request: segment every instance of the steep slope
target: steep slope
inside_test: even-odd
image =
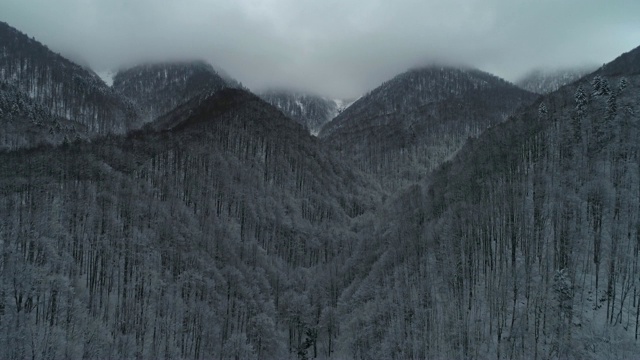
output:
[[[0,280],[0,358],[22,358],[34,353],[43,357],[136,358],[286,358],[292,356],[330,356],[335,350],[337,297],[351,275],[341,270],[356,241],[360,214],[375,207],[378,200],[369,183],[325,154],[316,138],[256,96],[241,90],[226,89],[209,96],[191,100],[157,122],[123,137],[111,137],[88,143],[81,142],[62,147],[0,153]]]
[[[177,106],[203,93],[212,93],[228,87],[234,87],[238,83],[225,80],[210,65],[200,61],[164,63],[142,65],[118,72],[113,79],[113,89],[134,101],[141,109],[143,116],[143,122],[147,123],[168,112]]]
[[[626,53],[621,55],[613,61],[605,65],[596,72],[601,75],[606,76],[631,75],[636,75],[640,73],[640,50],[637,48]]]
[[[0,129],[0,150],[11,150],[43,144],[59,144],[85,138],[87,133],[86,126],[74,121],[68,120],[52,114],[14,86],[10,86],[6,83],[0,81]]]
[[[30,97],[36,103],[49,111],[54,115],[85,125],[87,134],[91,136],[112,133],[123,133],[138,125],[137,115],[132,104],[105,85],[94,73],[79,66],[51,51],[43,45],[4,23],[0,22],[0,81],[9,84]]]
[[[280,110],[286,115],[304,126],[312,135],[317,136],[324,125],[333,119],[345,109],[344,104],[348,102],[329,99],[314,95],[301,93],[285,90],[269,90],[258,95],[266,101]]]
[[[516,82],[516,85],[531,92],[541,94],[547,94],[557,90],[563,86],[571,83],[581,78],[587,74],[593,71],[593,68],[578,68],[574,69],[565,69],[549,71],[547,70],[536,70],[532,71]]]
[[[635,357],[640,350],[640,282],[638,277],[640,225],[640,146],[636,140],[640,134],[640,74],[633,59],[640,55],[640,47],[581,80],[543,97],[505,122],[468,141],[453,160],[442,165],[427,183],[407,189],[379,218],[379,228],[359,258],[370,259],[368,276],[356,281],[342,295],[344,323],[342,347],[361,358],[524,358],[595,359]]]
[[[364,171],[374,174],[388,188],[396,188],[419,180],[435,167],[458,150],[469,136],[475,136],[488,127],[502,121],[518,107],[533,100],[536,96],[489,74],[476,70],[432,66],[408,71],[385,83],[357,101],[322,129],[320,136],[329,147]]]

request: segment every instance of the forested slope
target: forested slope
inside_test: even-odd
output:
[[[369,250],[377,255],[368,276],[352,285],[342,298],[345,327],[341,345],[355,357],[370,358],[560,358],[591,359],[636,357],[638,350],[640,302],[639,262],[640,256],[640,186],[639,147],[640,78],[630,58],[638,58],[639,48],[570,86],[539,99],[534,105],[469,141],[453,160],[442,165],[425,185],[409,189],[396,200],[399,215],[390,212],[377,236],[381,240]]]
[[[442,162],[450,157],[462,146],[469,136],[475,136],[488,127],[502,121],[516,109],[534,100],[536,96],[492,75],[476,70],[431,66],[408,71],[383,84],[358,100],[322,129],[319,137],[339,156],[363,171],[371,174],[382,183],[385,188],[395,190],[421,180]]]
[[[40,105],[17,88],[6,83],[0,81],[0,126],[2,130],[0,134],[0,150],[8,150],[35,146],[41,144],[61,144],[65,141],[69,142],[81,138],[86,138],[87,131],[85,126],[77,122],[54,115],[46,108]]]
[[[112,90],[94,73],[66,59],[50,50],[42,44],[4,23],[0,22],[0,81],[16,88],[52,114],[83,125],[87,135],[92,136],[114,133],[123,133],[138,126],[138,115],[132,103]]]
[[[49,147],[0,154],[0,251],[2,255],[0,285],[0,352],[2,358],[46,357],[135,358],[282,358],[290,354],[330,354],[337,335],[336,300],[349,275],[341,271],[356,242],[357,230],[351,228],[358,215],[376,205],[377,199],[369,184],[321,152],[317,141],[296,124],[253,95],[239,90],[224,90],[200,102],[187,117],[179,111],[173,122],[166,121],[159,131],[141,130],[126,137],[112,137],[90,143],[79,142],[54,149]]]
[[[191,99],[204,93],[212,93],[228,87],[237,87],[236,82],[232,80],[224,80],[210,65],[200,61],[192,61],[190,62],[171,62],[140,65],[120,71],[115,75],[113,85],[114,90],[130,99],[139,107],[143,123],[147,123],[172,110],[177,106]]]

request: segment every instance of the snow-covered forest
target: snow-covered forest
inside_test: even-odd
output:
[[[606,67],[587,79],[538,100],[524,111],[466,143],[454,160],[441,166],[426,185],[411,188],[397,199],[396,208],[403,208],[388,219],[380,234],[380,255],[366,278],[356,285],[347,312],[353,313],[357,331],[350,332],[349,346],[357,357],[431,358],[445,355],[451,358],[634,358],[638,350],[640,293],[638,272],[639,154],[638,143],[638,77],[619,73],[613,77]]]
[[[275,89],[271,89],[263,92],[259,94],[262,99],[282,111],[288,117],[304,126],[312,135],[317,136],[324,125],[334,119],[340,112],[344,110],[343,103],[350,103],[350,101],[331,99],[324,98],[320,96],[310,94],[300,93],[291,90]]]
[[[393,191],[422,181],[429,173],[459,150],[468,138],[476,136],[490,126],[502,122],[516,109],[533,101],[537,96],[492,75],[476,70],[437,66],[409,70],[391,79],[362,97],[323,128],[320,135],[327,147],[331,148],[343,160],[373,177],[385,188]]]
[[[337,109],[341,101],[284,92],[255,94],[202,62],[144,64],[119,71],[109,87],[95,73],[68,60],[6,24],[0,23],[0,316],[0,359],[124,358],[255,359],[414,359],[437,358],[582,359],[635,358],[640,352],[640,94],[640,47],[569,84],[540,97],[485,72],[468,68],[430,66],[409,70],[381,84],[345,109]]]

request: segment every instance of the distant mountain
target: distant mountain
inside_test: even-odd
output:
[[[539,94],[546,94],[555,91],[561,87],[577,80],[594,70],[593,68],[577,68],[579,69],[545,70],[535,70],[529,73],[515,83],[517,85],[526,90]]]
[[[638,355],[640,330],[638,272],[640,228],[639,188],[640,138],[640,74],[639,47],[581,79],[539,99],[504,122],[467,141],[453,159],[440,166],[429,180],[400,192],[378,219],[377,235],[370,235],[366,241],[367,277],[357,281],[342,295],[344,320],[348,327],[341,335],[342,345],[361,358],[543,358],[576,359],[632,358]],[[367,316],[375,308],[375,316]]]
[[[52,114],[83,125],[87,136],[101,135],[111,133],[123,133],[138,125],[138,116],[132,104],[126,99],[112,90],[94,73],[74,63],[51,51],[43,45],[4,23],[0,22],[0,81],[27,95],[36,104],[47,110]]]
[[[237,82],[225,80],[215,71],[211,65],[201,61],[192,61],[190,62],[176,62],[140,65],[126,70],[119,71],[113,79],[113,89],[119,93],[133,100],[141,109],[143,122],[147,123],[168,112],[177,106],[205,92],[210,94],[225,88],[238,86]]]
[[[393,188],[417,181],[457,151],[468,137],[477,135],[485,129],[506,119],[515,109],[534,100],[537,96],[492,75],[477,70],[432,66],[408,71],[386,82],[358,100],[322,129],[320,136],[326,144],[364,171],[375,174],[389,187]]]
[[[324,125],[333,119],[349,105],[351,101],[328,99],[320,96],[295,92],[286,90],[270,90],[258,94],[263,99],[280,110],[286,115],[304,126],[312,135],[317,136]]]

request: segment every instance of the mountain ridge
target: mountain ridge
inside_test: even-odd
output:
[[[114,76],[112,88],[119,93],[129,98],[139,106],[143,115],[143,122],[148,123],[194,97],[206,92],[213,92],[235,85],[225,80],[216,72],[212,66],[203,61],[196,60],[192,61],[152,63],[139,65],[120,71]]]
[[[0,44],[1,53],[0,60],[0,80],[16,87],[53,114],[86,125],[88,137],[112,133],[123,133],[137,126],[138,115],[130,102],[112,90],[94,73],[49,50],[46,46],[4,23],[0,21],[0,36],[3,40]]]
[[[358,100],[324,127],[319,135],[322,140],[340,156],[351,161],[361,170],[371,173],[392,188],[402,187],[422,178],[459,149],[469,136],[475,136],[488,127],[502,121],[520,106],[534,100],[537,96],[490,74],[477,70],[438,66],[431,66],[426,68],[412,69],[391,79]]]

